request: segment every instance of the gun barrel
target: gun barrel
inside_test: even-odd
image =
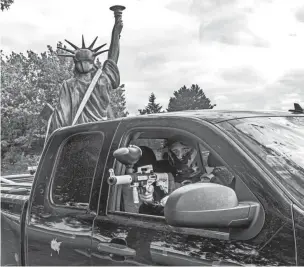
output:
[[[110,176],[107,181],[109,185],[115,185],[130,184],[132,183],[132,179],[133,180],[131,175],[122,175],[118,176]]]
[[[137,183],[144,182],[149,180],[160,181],[166,182],[168,179],[168,174],[166,173],[154,173],[153,175],[149,174],[145,174],[135,173],[134,174],[124,175],[116,175],[118,176],[112,175],[111,174],[107,181],[109,185],[119,185]]]

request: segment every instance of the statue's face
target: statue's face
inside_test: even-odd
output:
[[[75,62],[75,66],[77,71],[80,73],[86,73],[90,72],[93,68],[93,62],[87,61],[77,61],[79,62]]]
[[[94,56],[93,52],[87,49],[79,49],[75,54],[74,60],[76,69],[79,73],[86,73],[90,72],[93,68],[94,64]]]

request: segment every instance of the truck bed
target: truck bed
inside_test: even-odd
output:
[[[19,242],[20,238],[20,217],[24,203],[29,198],[34,178],[34,175],[26,174],[19,174],[17,175],[1,176],[1,190],[0,188],[1,196],[1,233],[2,237],[1,242],[1,250],[5,256],[1,257],[1,266],[8,265],[17,265],[19,260],[20,246]]]
[[[12,216],[17,215],[19,218],[21,211],[22,207],[24,203],[29,197],[34,178],[34,175],[26,174],[21,174],[17,175],[1,176],[1,212],[3,215]]]

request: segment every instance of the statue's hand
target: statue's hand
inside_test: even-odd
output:
[[[115,23],[114,28],[115,33],[120,35],[121,32],[123,27],[123,22],[121,16],[120,19],[119,17]]]

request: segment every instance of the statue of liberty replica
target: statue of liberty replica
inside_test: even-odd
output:
[[[122,16],[122,11],[126,8],[122,6],[114,6],[110,8],[114,12],[115,22],[112,32],[111,42],[109,49],[101,50],[106,44],[93,48],[98,37],[87,47],[83,35],[81,48],[66,40],[65,40],[74,50],[61,47],[57,48],[69,52],[58,56],[72,57],[74,61],[74,73],[73,77],[63,82],[60,89],[58,105],[52,111],[52,113],[48,120],[47,136],[58,128],[78,124],[103,120],[107,120],[108,109],[110,108],[110,99],[109,94],[110,90],[115,90],[120,84],[120,76],[117,64],[119,56],[119,41],[121,32],[123,27]],[[107,60],[103,64],[102,68],[98,68],[94,61],[97,55],[108,52]]]

